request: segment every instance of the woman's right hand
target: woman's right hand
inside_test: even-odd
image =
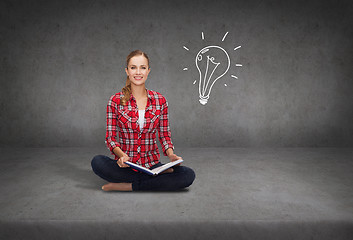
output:
[[[123,168],[130,167],[126,164],[125,163],[125,162],[130,160],[130,157],[126,155],[123,156],[117,160],[117,165],[118,163],[119,167]]]

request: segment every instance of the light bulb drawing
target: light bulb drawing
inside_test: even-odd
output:
[[[200,97],[199,101],[203,106],[207,103],[213,86],[217,80],[224,76],[228,72],[230,65],[230,59],[228,53],[222,48],[218,46],[207,46],[200,50],[197,54],[195,59],[195,63],[199,73],[199,97]]]
[[[198,86],[199,100],[200,104],[206,105],[209,100],[212,89],[215,83],[220,79],[226,75],[232,65],[230,57],[227,51],[223,48],[217,45],[211,45],[204,47],[196,54],[195,59],[195,64],[199,74]],[[203,31],[201,34],[202,41],[206,39]],[[222,39],[222,43],[227,36],[229,32],[226,32]],[[237,75],[231,74],[230,77],[236,79],[238,79]],[[238,63],[234,65],[237,67],[242,67],[242,64]],[[183,46],[186,51],[190,51],[189,47]],[[241,45],[234,48],[234,51],[240,49]],[[190,69],[184,66],[183,71],[187,71]],[[195,79],[193,83],[194,85],[198,82]],[[229,85],[224,82],[224,86],[226,87]]]

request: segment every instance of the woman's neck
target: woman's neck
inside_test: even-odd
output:
[[[136,99],[140,99],[145,97],[147,96],[147,92],[145,86],[145,84],[139,86],[133,85],[131,85],[132,94]]]

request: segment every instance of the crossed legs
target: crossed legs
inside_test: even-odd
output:
[[[154,177],[143,173],[133,171],[131,168],[120,168],[115,160],[103,155],[98,155],[93,158],[91,163],[93,171],[99,176],[109,182],[109,183],[102,186],[102,190],[107,191],[172,191],[185,188],[191,185],[195,178],[195,174],[192,169],[184,166],[180,166],[171,168],[159,175]]]

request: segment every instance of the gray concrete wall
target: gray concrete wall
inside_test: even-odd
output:
[[[2,1],[0,3],[0,72],[1,82],[0,111],[0,146],[85,146],[104,145],[106,104],[110,96],[121,89],[125,83],[124,63],[126,55],[134,49],[141,49],[149,54],[152,68],[147,87],[160,92],[166,96],[169,102],[172,133],[176,147],[241,147],[322,146],[353,147],[353,67],[353,6],[352,1],[193,1]],[[228,73],[215,84],[208,103],[204,106],[199,103],[198,85],[193,83],[199,77],[194,60],[197,52],[207,45],[217,45],[226,49],[230,56],[232,64]],[[200,39],[203,31],[205,40]],[[223,42],[222,37],[229,32]],[[183,46],[188,47],[190,51],[186,51]],[[239,68],[234,64],[243,64]],[[234,51],[236,46],[243,46]]]

